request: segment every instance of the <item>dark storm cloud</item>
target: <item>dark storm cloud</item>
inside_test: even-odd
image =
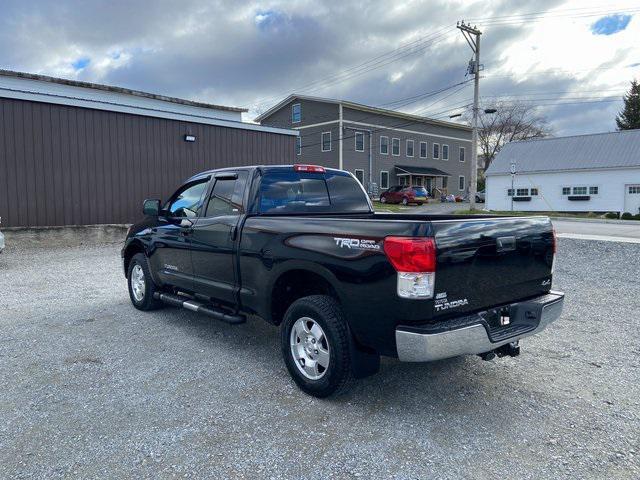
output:
[[[251,106],[252,112],[265,109],[292,91],[379,105],[462,81],[472,52],[453,27],[457,20],[532,11],[531,2],[507,0],[468,3],[439,0],[398,2],[382,1],[264,1],[258,2],[181,0],[85,2],[81,1],[34,1],[27,7],[23,1],[3,1],[3,14],[0,18],[0,67],[11,69],[61,75],[211,102]],[[506,62],[504,51],[532,27],[497,26],[487,28],[483,36],[482,53],[487,75],[482,88],[485,95],[512,94],[521,91],[562,91],[572,87],[572,76],[558,75],[529,79],[524,86],[518,77],[490,77]],[[369,59],[425,36],[434,36],[446,25],[451,30],[431,46],[383,67],[339,81],[327,79]],[[567,115],[572,122],[556,121],[564,133],[585,128],[609,129],[613,119],[587,113],[582,116],[569,109],[549,110],[554,116]],[[440,112],[472,96],[469,87],[427,109],[429,113]],[[562,0],[536,1],[534,12],[561,5]],[[403,107],[408,111],[425,109],[434,99],[427,99]],[[601,107],[587,105],[576,108],[582,112],[601,112]]]

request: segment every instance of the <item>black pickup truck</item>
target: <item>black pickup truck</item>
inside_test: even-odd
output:
[[[347,172],[309,165],[228,168],[205,172],[188,179],[164,205],[158,200],[146,200],[143,207],[145,219],[130,228],[122,253],[131,301],[139,310],[151,310],[165,304],[183,307],[231,324],[245,322],[247,315],[256,315],[281,328],[281,349],[286,366],[298,386],[310,395],[325,397],[344,387],[350,379],[371,375],[379,370],[380,355],[398,357],[401,361],[422,362],[475,353],[486,359],[519,353],[519,339],[539,332],[562,313],[564,294],[551,290],[556,238],[548,217],[521,217],[391,214],[374,212],[367,194],[354,176]]]

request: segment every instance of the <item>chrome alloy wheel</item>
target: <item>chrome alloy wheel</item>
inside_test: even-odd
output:
[[[138,303],[144,299],[146,285],[145,280],[144,272],[142,268],[138,263],[132,268],[131,275],[131,287],[134,298]]]
[[[314,380],[318,380],[324,376],[328,369],[330,357],[328,341],[324,332],[318,323],[309,317],[302,317],[297,320],[292,327],[290,335],[290,343],[291,353],[298,370],[307,378]]]

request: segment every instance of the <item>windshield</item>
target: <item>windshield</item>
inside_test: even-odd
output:
[[[328,171],[324,173],[313,173],[299,172],[282,168],[265,171],[260,186],[259,212],[268,214],[291,213],[335,213],[340,212],[367,213],[371,211],[368,199],[359,182],[346,172]]]
[[[422,196],[426,197],[427,196],[427,192],[425,188],[423,187],[414,187],[413,190],[416,196]]]

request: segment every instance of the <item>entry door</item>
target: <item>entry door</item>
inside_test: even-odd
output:
[[[205,178],[182,186],[169,200],[160,214],[157,225],[153,229],[155,233],[153,247],[151,251],[150,258],[152,269],[158,276],[161,283],[171,285],[191,291],[193,274],[190,249],[192,225],[196,220],[201,206],[202,197],[206,189],[209,179]]]
[[[204,207],[204,215],[197,220],[192,237],[192,257],[194,276],[194,290],[213,299],[232,304],[236,302],[237,283],[236,260],[236,246],[239,239],[239,222],[244,211],[243,200],[248,174],[247,170],[236,172],[223,172],[218,174],[210,194],[209,198]]]
[[[640,184],[636,184],[632,185],[625,185],[625,200],[624,211],[631,213],[635,215],[640,213]]]

